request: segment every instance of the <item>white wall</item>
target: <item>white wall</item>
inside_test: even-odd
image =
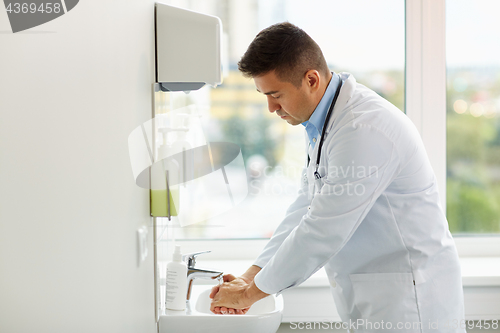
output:
[[[142,225],[150,226],[148,191],[137,187],[134,182],[129,160],[127,142],[128,135],[138,125],[151,118],[151,85],[154,81],[154,0],[82,0],[74,9],[58,19],[23,32],[12,34],[4,6],[0,6],[0,333],[23,332],[94,332],[155,332],[152,239],[152,228],[149,235],[149,257],[138,266],[136,231]]]

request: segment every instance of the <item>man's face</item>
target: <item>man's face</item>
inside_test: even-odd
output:
[[[254,80],[257,90],[267,96],[268,104],[268,108],[271,113],[275,112],[279,116],[290,124],[295,126],[308,120],[313,112],[317,104],[314,100],[313,96],[307,80],[303,79],[301,87],[299,88],[289,82],[280,81],[273,70],[263,75],[254,78]]]

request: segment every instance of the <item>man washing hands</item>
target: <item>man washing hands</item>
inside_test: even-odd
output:
[[[253,281],[254,276],[262,269],[257,266],[252,266],[240,277],[236,277],[231,274],[224,275],[224,284],[213,287],[210,296],[212,298],[211,311],[216,314],[246,314],[252,304],[261,299],[269,295],[258,289]]]
[[[321,268],[325,269],[338,313],[344,323],[372,322],[385,325],[394,332],[415,333],[467,333],[464,329],[447,324],[464,321],[463,290],[459,258],[440,200],[436,177],[417,128],[405,114],[375,92],[356,82],[354,76],[348,73],[335,73],[330,70],[318,44],[301,29],[285,21],[262,30],[251,43],[237,66],[244,76],[253,78],[257,91],[266,96],[269,110],[294,127],[301,124],[305,127],[307,153],[301,178],[301,186],[296,199],[287,210],[286,215],[253,265],[240,277],[225,275],[223,284],[212,289],[210,310],[217,314],[245,314],[253,303],[271,294],[277,294],[302,283]],[[355,326],[355,332],[373,332],[371,328]],[[441,327],[429,328],[427,323],[437,323]]]

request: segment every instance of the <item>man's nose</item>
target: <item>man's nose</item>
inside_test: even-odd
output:
[[[275,101],[272,97],[268,96],[268,108],[271,113],[275,112],[276,111],[281,109],[281,105]]]

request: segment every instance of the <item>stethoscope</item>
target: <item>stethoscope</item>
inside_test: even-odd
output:
[[[328,125],[332,112],[337,100],[343,83],[341,78],[339,75],[339,84],[335,93],[334,98],[331,104],[330,105],[329,109],[325,118],[325,121],[323,126],[319,143],[315,170],[314,174],[316,185],[321,185],[319,184],[321,177],[318,171],[319,168],[321,155],[322,147],[326,130],[326,128]],[[308,157],[308,164],[309,166],[310,159],[309,154]]]

